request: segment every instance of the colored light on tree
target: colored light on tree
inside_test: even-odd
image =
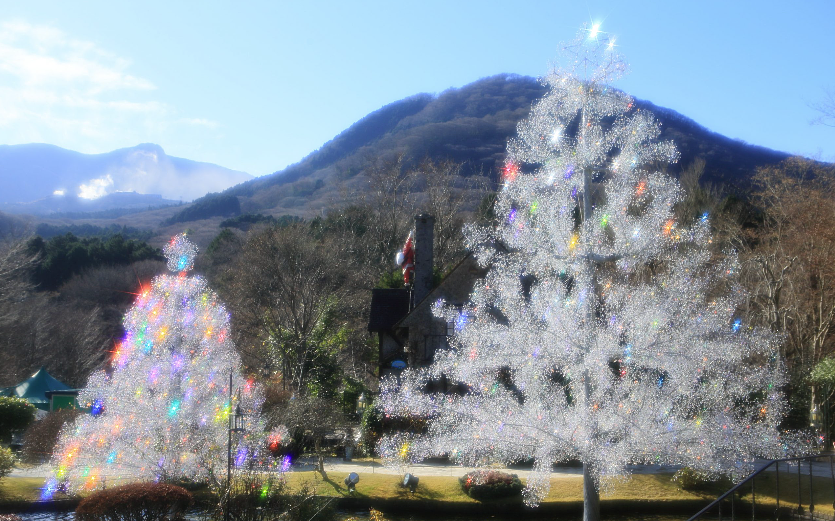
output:
[[[56,469],[54,480],[46,489],[53,490],[57,482],[64,481],[70,489],[89,489],[101,486],[102,476],[111,475],[153,480],[187,478],[200,481],[225,469],[229,412],[239,404],[244,413],[244,426],[250,437],[260,431],[259,411],[262,398],[259,389],[240,375],[241,360],[228,336],[230,326],[228,313],[202,277],[185,273],[193,267],[197,248],[182,235],[178,235],[164,248],[169,267],[175,274],[157,276],[147,290],[142,292],[124,318],[125,335],[112,354],[111,370],[95,372],[79,395],[79,402],[92,404],[90,414],[82,416],[62,433],[53,459]],[[254,449],[244,448],[243,458],[252,455]],[[231,403],[229,384],[230,370],[233,377]],[[249,439],[242,439],[241,447],[250,445]]]
[[[737,261],[733,252],[711,253],[709,220],[677,223],[672,210],[682,191],[675,179],[645,166],[658,162],[675,162],[678,155],[672,142],[658,142],[659,126],[651,114],[635,107],[631,97],[605,85],[626,69],[597,25],[566,48],[574,70],[553,72],[541,80],[550,91],[536,103],[507,148],[516,176],[504,184],[496,202],[497,228],[467,228],[468,244],[479,262],[490,270],[463,309],[469,319],[451,340],[451,349],[437,352],[432,366],[407,371],[383,383],[379,404],[388,416],[429,418],[427,434],[400,434],[381,440],[380,451],[391,461],[449,455],[466,465],[535,460],[524,496],[528,504],[537,504],[549,492],[551,464],[574,459],[583,461],[587,518],[599,517],[598,488],[610,479],[625,475],[629,463],[687,464],[711,475],[749,468],[757,457],[781,454],[778,426],[786,404],[778,390],[785,379],[773,336],[767,331],[742,326],[735,315],[746,296],[734,277]],[[469,391],[463,396],[422,391],[442,379],[463,384]],[[436,315],[452,322],[462,310],[437,304]],[[522,211],[536,201],[536,212]],[[563,138],[549,139],[557,128]]]

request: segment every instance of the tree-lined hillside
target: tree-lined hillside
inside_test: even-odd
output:
[[[299,162],[271,175],[256,179],[226,190],[223,194],[238,196],[243,212],[258,212],[278,215],[286,213],[312,216],[363,191],[368,181],[373,159],[401,156],[409,167],[427,158],[437,161],[450,160],[461,164],[460,175],[467,176],[479,172],[497,179],[504,161],[507,139],[515,133],[517,124],[530,110],[532,103],[544,93],[544,88],[534,78],[504,74],[483,79],[458,89],[451,89],[438,95],[420,94],[388,105],[368,115]],[[661,140],[675,140],[682,156],[679,163],[668,168],[676,176],[681,168],[701,156],[706,162],[702,182],[732,186],[747,187],[756,167],[777,163],[787,158],[787,154],[733,140],[712,132],[673,110],[658,107],[647,101],[635,100],[636,107],[655,113],[661,124]],[[204,204],[199,199],[194,205]]]

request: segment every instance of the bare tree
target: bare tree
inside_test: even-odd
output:
[[[39,257],[28,252],[25,241],[21,239],[0,242],[0,321],[8,317],[8,313],[14,312],[12,304],[24,298],[32,290],[32,286],[28,279],[28,270],[32,268]]]
[[[336,433],[337,430],[346,428],[348,423],[344,415],[337,405],[334,400],[308,395],[285,395],[276,406],[271,408],[268,419],[270,426],[284,425],[297,438],[306,438],[313,443],[313,452],[317,459],[317,470],[325,477],[324,462],[324,457],[331,449],[325,445],[325,439],[327,435]]]
[[[746,256],[747,275],[752,292],[751,310],[760,323],[786,335],[785,355],[803,368],[810,367],[835,348],[830,332],[835,322],[835,266],[831,263],[835,252],[835,179],[831,170],[805,159],[791,158],[776,168],[761,169],[756,177],[758,189],[755,194],[757,205],[764,210],[764,221],[752,239],[753,248]]]
[[[0,371],[0,385],[10,385],[18,382],[22,365],[21,354],[31,356],[32,350],[20,345],[18,339],[22,338],[15,333],[22,331],[21,322],[29,322],[24,303],[32,296],[33,288],[28,276],[31,268],[38,259],[27,251],[25,241],[21,239],[8,239],[0,243],[0,354],[5,363]]]
[[[107,333],[107,326],[102,317],[101,309],[96,306],[89,308],[79,308],[71,304],[54,304],[49,307],[49,321],[41,326],[39,351],[43,362],[53,368],[52,372],[70,386],[82,387],[91,373],[105,365],[109,358],[109,352],[116,340]]]
[[[812,123],[835,127],[835,88],[828,87],[824,89],[824,98],[818,102],[810,104],[811,108],[820,113],[820,116],[813,120]]]
[[[89,374],[104,365],[110,347],[114,341],[98,307],[79,306],[77,302],[63,304],[56,297],[41,293],[34,293],[25,300],[16,304],[17,311],[15,318],[0,325],[0,350],[3,354],[4,365],[0,373],[8,384],[16,383],[42,366],[46,367],[53,376],[72,386],[80,386],[84,384]]]
[[[316,339],[317,328],[321,327],[330,308],[338,303],[345,292],[346,273],[340,260],[339,243],[328,240],[315,241],[304,224],[284,228],[274,227],[259,232],[249,238],[236,265],[238,276],[232,289],[235,314],[234,318],[248,339],[238,344],[250,356],[264,363],[275,363],[281,372],[285,382],[295,389],[303,388],[313,359],[318,353]]]
[[[368,178],[367,192],[359,199],[370,209],[371,229],[367,233],[377,269],[382,270],[390,266],[394,253],[406,238],[416,211],[414,190],[416,179],[415,172],[406,168],[404,155],[399,154],[392,158],[376,158],[368,162],[365,172]]]
[[[463,237],[462,228],[487,192],[489,182],[485,175],[476,174],[466,177],[461,175],[462,165],[449,160],[437,162],[427,158],[417,168],[415,175],[422,183],[423,192],[419,206],[423,212],[429,213],[435,217],[434,244],[434,257],[437,267],[446,268],[461,257],[463,253]]]
[[[122,333],[121,316],[134,297],[141,283],[148,283],[163,265],[156,261],[143,261],[127,267],[101,267],[74,277],[56,293],[36,291],[30,281],[30,270],[39,259],[27,251],[25,242],[20,240],[4,244],[0,252],[0,352],[5,363],[0,371],[0,379],[6,384],[16,383],[42,366],[46,366],[53,375],[70,385],[82,386],[90,373],[105,363],[109,348]]]
[[[429,213],[435,217],[434,254],[436,265],[443,268],[455,262],[463,253],[462,226],[471,219],[490,186],[489,178],[481,173],[463,174],[463,165],[449,160],[436,160],[426,158],[416,166],[410,166],[402,153],[390,158],[368,158],[364,172],[367,182],[353,200],[366,212],[367,230],[359,241],[368,252],[368,262],[364,268],[366,272],[373,271],[374,281],[394,268],[392,261],[394,255],[402,246],[413,225],[413,217],[420,213]]]

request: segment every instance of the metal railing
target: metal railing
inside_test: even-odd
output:
[[[813,467],[815,461],[828,459],[831,482],[833,489],[833,498],[835,498],[835,467],[833,463],[834,454],[787,458],[769,461],[742,481],[720,496],[688,520],[693,521],[713,513],[717,514],[719,520],[723,520],[723,503],[730,511],[725,511],[733,521],[737,518],[738,510],[751,508],[751,519],[755,521],[758,511],[755,486],[756,478],[766,471],[772,469],[776,473],[775,484],[775,494],[776,504],[772,519],[779,519],[781,513],[800,515],[804,513],[804,499],[801,486],[804,479],[801,475],[802,467],[807,463],[809,484],[808,501],[808,514],[813,514],[815,510]],[[797,465],[797,506],[780,508],[780,463],[785,463],[789,474],[793,474],[790,467],[793,463]],[[750,502],[741,502],[741,496],[747,492],[749,486],[751,494]],[[761,502],[760,512],[768,511],[766,505]],[[771,513],[767,518],[772,518]],[[832,508],[835,509],[835,501]]]

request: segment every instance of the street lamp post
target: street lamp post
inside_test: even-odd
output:
[[[810,412],[810,428],[818,435],[820,428],[820,414],[818,406],[814,403]]]
[[[357,415],[361,418],[367,405],[367,400],[363,391],[358,398],[357,403],[357,407],[356,411]]]
[[[232,432],[236,433],[245,432],[243,420],[244,415],[240,406],[239,400],[235,408],[235,412],[230,414],[228,420],[227,464],[227,478],[226,507],[224,510],[224,521],[230,521],[231,492],[232,485],[231,481],[232,459]],[[232,386],[233,370],[230,370],[229,389],[229,402],[231,408],[232,398]]]

